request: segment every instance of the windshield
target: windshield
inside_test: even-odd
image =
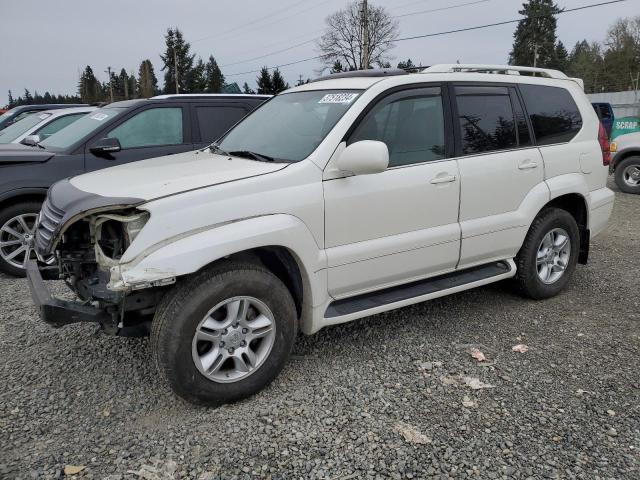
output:
[[[33,113],[12,124],[6,128],[0,131],[0,144],[8,144],[15,140],[51,115],[50,113]]]
[[[222,150],[230,153],[237,152],[252,152],[263,157],[272,157],[275,161],[296,162],[303,160],[313,152],[357,98],[361,91],[353,90],[322,90],[288,93],[282,94],[269,101],[243,120],[224,137],[219,146]]]
[[[44,140],[38,144],[53,151],[64,150],[70,147],[96,130],[105,125],[106,122],[114,118],[128,109],[124,108],[110,108],[106,107],[95,111],[83,117]]]

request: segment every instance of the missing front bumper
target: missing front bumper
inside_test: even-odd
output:
[[[32,260],[27,263],[26,272],[29,286],[34,304],[38,307],[41,319],[45,322],[55,327],[61,327],[70,324],[87,322],[100,324],[104,326],[110,326],[114,325],[115,321],[111,314],[98,308],[52,297],[44,282],[36,261]]]

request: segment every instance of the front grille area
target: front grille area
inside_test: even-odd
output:
[[[50,254],[54,238],[54,234],[63,218],[65,212],[60,209],[55,207],[51,202],[48,196],[42,206],[38,226],[35,237],[35,245],[37,253],[42,257]]]

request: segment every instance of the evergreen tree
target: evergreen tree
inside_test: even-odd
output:
[[[340,60],[336,60],[330,70],[330,74],[339,73],[344,71],[344,69],[342,63],[341,64]]]
[[[24,93],[24,101],[26,105],[34,104],[33,103],[33,98],[31,94],[28,89],[25,88]]]
[[[137,86],[137,97],[142,98],[149,98],[155,95],[158,91],[157,80],[152,63],[149,59],[144,59],[141,63],[139,68]]]
[[[559,41],[556,46],[554,54],[554,58],[553,62],[549,65],[550,67],[565,72],[568,66],[569,55],[561,40]]]
[[[164,93],[189,93],[187,83],[193,66],[195,55],[190,54],[190,44],[184,40],[182,32],[178,29],[169,28],[165,37],[166,49],[164,55],[160,55],[163,62],[163,66],[162,70],[165,71],[164,80]],[[178,92],[176,92],[175,71],[176,73],[176,59],[177,61],[178,85]]]
[[[95,76],[91,67],[87,65],[81,75],[78,86],[78,93],[82,102],[91,104],[102,100],[103,97],[101,85]]]
[[[207,86],[207,81],[205,69],[205,65],[200,57],[195,65],[188,74],[187,81],[187,91],[190,93],[205,93]]]
[[[13,108],[15,101],[12,95],[12,93],[10,89],[8,92],[8,106],[9,108]],[[246,83],[245,84],[246,86]]]
[[[256,92],[252,89],[251,89],[247,83],[248,82],[244,82],[243,89],[243,93],[246,94],[255,94]]]
[[[285,82],[285,81],[280,72],[277,68],[272,72],[271,83],[271,94],[277,94],[289,88],[290,88],[289,84]]]
[[[556,60],[556,33],[557,21],[555,16],[562,11],[552,0],[531,0],[523,4],[523,9],[518,12],[526,18],[521,19],[514,34],[514,41],[513,48],[510,54],[509,63],[513,65],[533,66],[535,62],[538,67],[548,67],[553,66]],[[537,49],[537,63],[533,58]]]
[[[273,90],[272,81],[271,76],[267,67],[265,65],[261,70],[259,75],[257,79],[257,94],[271,94]]]
[[[206,65],[206,93],[221,93],[225,83],[225,79],[214,57],[211,55]]]
[[[586,39],[581,42],[576,43],[569,56],[566,72],[569,76],[580,78],[584,81],[586,93],[591,93],[599,91],[598,85],[603,83],[603,71],[604,67],[602,54],[600,46],[598,43],[589,44]]]
[[[413,69],[416,67],[413,63],[411,59],[410,58],[405,61],[402,61],[398,63],[397,68],[400,69],[408,70],[409,69]]]

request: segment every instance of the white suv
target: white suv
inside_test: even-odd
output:
[[[525,295],[538,300],[556,295],[566,286],[577,264],[587,262],[590,239],[605,227],[613,206],[613,193],[606,188],[608,153],[602,149],[607,139],[579,82],[556,71],[506,66],[439,65],[418,73],[366,71],[337,75],[288,90],[265,103],[205,150],[138,162],[75,177],[53,185],[41,212],[35,243],[41,267],[32,262],[27,268],[32,294],[44,320],[56,326],[83,321],[98,322],[106,332],[122,335],[150,334],[158,369],[177,394],[192,402],[213,405],[253,395],[275,378],[286,362],[298,329],[309,335],[322,328],[513,277]],[[80,304],[50,297],[42,278],[53,255],[60,274],[82,300]]]

